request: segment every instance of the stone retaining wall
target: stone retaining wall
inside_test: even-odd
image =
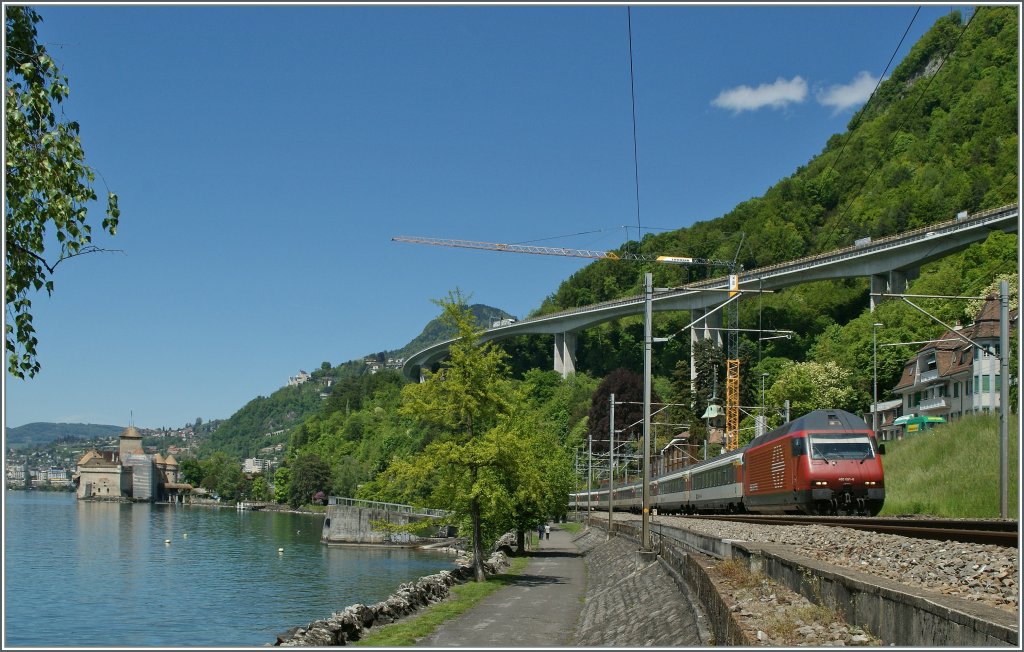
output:
[[[757,639],[741,625],[728,603],[719,592],[710,577],[709,569],[715,563],[714,559],[698,552],[688,551],[661,537],[654,536],[651,541],[658,553],[659,560],[673,575],[678,577],[687,584],[696,596],[707,619],[713,638],[712,645],[737,646],[757,646]],[[631,539],[639,545],[641,535],[639,525],[629,522],[614,522],[612,528],[613,534]],[[607,520],[591,518],[590,525],[607,530]]]

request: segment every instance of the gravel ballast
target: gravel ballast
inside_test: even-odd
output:
[[[789,545],[799,554],[828,563],[883,577],[896,582],[974,601],[1019,614],[1020,591],[1018,549],[998,546],[921,539],[869,532],[856,529],[815,525],[762,525],[658,515],[655,522],[719,538]],[[620,518],[640,519],[632,515],[616,515]]]

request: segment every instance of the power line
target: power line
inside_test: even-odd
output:
[[[889,59],[864,107],[859,111],[853,124],[850,128],[847,136],[844,140],[837,155],[823,177],[827,179],[842,157],[846,147],[852,139],[855,132],[861,121],[867,113],[867,107],[875,97],[875,95],[898,52],[917,17],[922,7],[918,7],[910,21],[904,33]]]
[[[638,246],[641,239],[640,234],[641,223],[640,216],[640,203],[639,192],[638,169],[637,141],[636,126],[635,94],[631,29],[631,16],[630,7],[627,5],[627,21],[628,41],[630,72],[632,116],[632,126],[634,157],[634,170],[638,237]]]

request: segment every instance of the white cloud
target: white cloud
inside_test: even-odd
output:
[[[834,85],[825,90],[819,90],[815,93],[817,101],[824,106],[832,106],[836,114],[848,108],[860,105],[868,100],[878,82],[878,78],[874,77],[866,71],[861,71],[850,83],[843,85]]]
[[[722,91],[712,102],[714,106],[732,110],[737,113],[744,111],[752,111],[766,107],[777,108],[784,108],[790,104],[803,102],[806,98],[808,90],[807,82],[799,75],[790,80],[786,80],[780,77],[772,84],[762,84],[755,88],[744,85]]]

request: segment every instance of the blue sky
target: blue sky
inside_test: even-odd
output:
[[[117,237],[98,237],[98,245],[123,251],[77,258],[58,267],[54,294],[33,296],[42,371],[32,380],[5,379],[5,422],[10,428],[36,421],[103,423],[157,428],[228,417],[252,398],[272,393],[298,372],[406,345],[439,311],[432,301],[455,289],[523,318],[586,260],[472,251],[390,242],[396,234],[517,243],[599,230],[541,244],[610,250],[638,232],[626,6],[134,6],[40,5],[39,35],[71,81],[65,115],[80,122],[87,160],[100,175],[96,190],[118,192],[122,214]],[[718,217],[789,175],[821,151],[830,135],[841,132],[872,89],[916,11],[917,5],[651,6],[631,8],[640,212],[644,228],[677,228]],[[924,5],[897,55],[897,64],[935,20],[957,6]],[[103,207],[92,210],[97,233]]]

